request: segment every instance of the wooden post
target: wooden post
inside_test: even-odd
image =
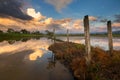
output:
[[[55,27],[53,30],[53,38],[55,44]]]
[[[90,42],[90,38],[89,25],[89,18],[87,14],[84,18],[84,27],[85,41],[85,51],[86,51],[85,55],[86,59],[86,63],[89,64],[91,60],[91,49]]]
[[[108,21],[107,24],[108,36],[109,43],[108,44],[109,48],[109,52],[112,57],[113,47],[113,43],[112,36],[112,32],[111,21]]]
[[[69,42],[69,29],[67,29],[67,42]]]

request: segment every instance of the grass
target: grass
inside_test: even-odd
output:
[[[85,51],[85,45],[81,44],[74,43],[70,42],[69,43],[67,42],[63,42],[59,43],[56,43],[50,46],[49,49],[53,51],[57,60],[61,60],[59,61],[64,64],[67,68],[69,68],[72,73],[73,73],[74,77],[78,80],[119,80],[120,78],[120,51],[114,51],[113,54],[112,58],[111,55],[110,57],[108,51],[105,51],[97,47],[91,47],[92,51],[91,52],[91,56],[92,58],[91,63],[88,67],[86,64],[85,55],[84,57]]]

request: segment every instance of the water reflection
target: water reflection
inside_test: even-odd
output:
[[[32,39],[26,42],[18,41],[12,44],[13,45],[9,44],[9,42],[8,41],[4,41],[0,43],[0,54],[5,53],[11,53],[9,54],[13,53],[11,54],[16,53],[20,51],[27,50],[32,50],[36,51],[36,49],[38,49],[42,48],[46,50],[47,50],[49,46],[51,43],[51,41],[43,38],[39,40]],[[7,49],[7,50],[6,51],[6,49]]]
[[[51,54],[53,55],[49,58],[48,59],[49,64],[48,62],[47,70],[48,69],[53,69],[55,66],[56,62],[54,54]]]
[[[39,40],[33,39],[32,39],[25,41],[20,41],[12,40],[4,41],[0,42],[0,80],[74,80],[72,76],[68,70],[68,69],[63,66],[60,62],[56,61],[52,52],[48,50],[48,47],[53,43],[49,38],[49,40],[46,38],[40,38]]]
[[[33,60],[37,60],[37,59],[42,57],[43,55],[43,51],[38,49],[34,51],[34,52],[29,55],[29,59],[35,61]]]
[[[105,50],[108,50],[108,38],[106,37],[91,37],[91,45],[97,47],[99,47]],[[84,37],[70,37],[70,42],[80,43],[85,44],[85,40]],[[120,38],[113,38],[113,46],[115,50],[120,50]],[[67,38],[65,37],[57,37],[62,40],[67,41]]]

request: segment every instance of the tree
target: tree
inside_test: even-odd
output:
[[[47,35],[52,37],[54,34],[54,33],[47,30],[45,31]]]
[[[3,33],[2,29],[1,31],[0,29],[0,33]]]
[[[20,32],[25,34],[29,34],[30,32],[24,29],[23,28]]]
[[[8,28],[7,32],[10,33],[15,32],[13,29],[9,28]]]

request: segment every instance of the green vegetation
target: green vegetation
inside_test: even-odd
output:
[[[28,30],[23,29],[19,31],[16,31],[10,28],[5,32],[4,33],[1,29],[0,32],[0,40],[3,39],[14,39],[28,37],[44,37],[42,36],[48,37],[52,37],[53,35],[53,33],[47,30],[46,29],[46,33],[45,34],[38,32],[40,31],[37,31],[33,32],[35,31],[31,32],[27,31]]]
[[[120,68],[119,70],[120,66],[120,51],[116,51],[114,50],[112,58],[111,55],[110,57],[108,51],[105,51],[97,47],[91,47],[92,51],[91,54],[92,52],[92,60],[90,65],[88,66],[86,65],[85,52],[85,45],[81,44],[74,43],[70,42],[59,42],[61,43],[56,43],[50,46],[49,49],[54,52],[55,56],[55,58],[65,65],[66,67],[70,69],[70,70],[73,74],[77,80],[119,80],[120,78]]]

